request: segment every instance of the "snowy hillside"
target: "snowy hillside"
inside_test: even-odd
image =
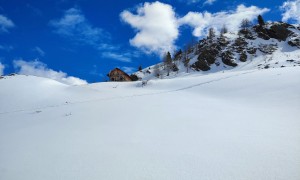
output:
[[[102,83],[79,86],[68,86],[52,80],[31,76],[6,76],[0,80],[0,180],[71,180],[112,179],[133,180],[149,179],[156,180],[198,179],[229,180],[237,179],[252,180],[283,179],[296,180],[300,179],[300,123],[299,119],[300,105],[300,66],[293,67],[244,70],[242,67],[233,71],[221,71],[207,75],[193,74],[172,79],[156,79],[148,81],[147,85],[142,87],[140,82],[121,83],[117,82]],[[246,62],[244,66],[248,63],[252,68],[254,63]]]
[[[245,70],[264,69],[282,67],[287,67],[300,66],[300,26],[279,22],[270,22],[262,26],[258,25],[244,29],[242,29],[238,32],[228,32],[217,35],[213,31],[211,37],[204,38],[197,43],[191,43],[182,50],[180,50],[173,55],[172,61],[169,65],[165,63],[161,63],[144,69],[136,73],[135,74],[141,79],[145,80],[161,78],[161,79],[179,77],[189,75],[190,73],[203,74],[207,74],[224,71],[236,71]]]

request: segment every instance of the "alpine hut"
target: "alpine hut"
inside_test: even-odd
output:
[[[126,81],[132,81],[131,77],[126,73],[120,69],[118,68],[114,68],[116,69],[111,70],[108,75],[109,79],[109,81],[117,81],[121,82]]]

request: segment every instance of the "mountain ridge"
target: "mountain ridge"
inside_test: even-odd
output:
[[[259,24],[242,28],[236,33],[230,32],[221,33],[217,36],[212,28],[213,33],[193,44],[190,43],[182,50],[175,52],[172,58],[172,63],[166,63],[166,56],[163,60],[163,62],[146,68],[134,73],[140,80],[148,80],[158,78],[171,78],[185,75],[187,73],[200,73],[204,74],[222,71],[235,70],[265,69],[272,68],[280,68],[294,66],[300,66],[300,25],[293,25],[282,22],[268,22],[263,24]]]

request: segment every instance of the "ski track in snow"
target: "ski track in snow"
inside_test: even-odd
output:
[[[67,102],[63,104],[51,105],[37,108],[23,109],[12,111],[4,112],[0,112],[0,115],[15,113],[27,112],[44,110],[45,109],[54,108],[71,105],[86,103],[95,102],[106,101],[120,99],[132,98],[137,97],[146,96],[157,95],[162,94],[175,92],[182,91],[193,88],[220,81],[248,74],[253,73],[258,71],[256,70],[252,70],[254,71],[246,72],[245,72],[238,74],[233,75],[204,82],[192,85],[186,87],[173,90],[164,91],[160,92],[152,93],[139,94],[127,96],[123,96],[108,98],[104,98],[89,100],[81,101]]]

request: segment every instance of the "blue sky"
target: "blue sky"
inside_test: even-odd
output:
[[[283,20],[293,23],[299,23],[300,0],[278,1],[246,0],[242,1],[234,0],[230,1],[216,0],[180,0],[146,1],[133,0],[127,1],[72,0],[0,0],[0,75],[14,72],[44,76],[73,84],[84,82],[79,79],[89,82],[97,82],[102,81],[106,78],[106,74],[113,68],[118,67],[130,73],[136,71],[139,65],[146,67],[161,61],[161,55],[166,51],[173,51],[183,46],[186,42],[203,37],[209,27],[213,27],[217,30],[225,24],[233,31],[237,29],[241,19],[246,18],[255,21],[257,14],[263,14],[265,20],[279,21]]]

